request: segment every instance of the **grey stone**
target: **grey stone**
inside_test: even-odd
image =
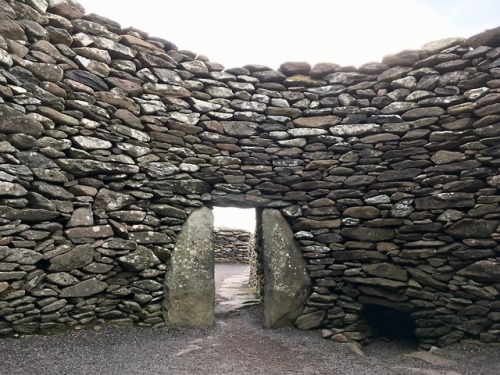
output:
[[[84,159],[58,159],[57,162],[61,169],[77,176],[86,176],[100,174],[118,174],[122,173],[129,174],[134,174],[139,172],[139,168],[137,166],[118,163],[97,161],[98,160]]]
[[[460,152],[457,152],[441,150],[436,152],[436,154],[431,157],[431,160],[435,163],[439,165],[440,164],[446,164],[461,161],[466,159],[466,155],[465,155]]]
[[[9,288],[9,283],[5,282],[0,282],[0,294],[2,293]]]
[[[71,70],[64,73],[66,77],[81,83],[92,88],[97,91],[107,91],[109,88],[107,84],[99,77],[91,72],[85,71]]]
[[[160,215],[182,219],[186,219],[187,215],[185,211],[181,209],[168,205],[164,204],[150,204],[149,207],[152,211]]]
[[[378,260],[383,261],[387,259],[385,255],[377,251],[373,250],[343,250],[341,251],[336,251],[334,255],[335,259],[339,261],[355,261],[364,262]]]
[[[143,142],[149,142],[150,140],[150,136],[146,133],[140,130],[134,129],[128,126],[122,125],[115,125],[117,124],[110,126],[109,129],[113,132],[127,137],[133,140],[137,140]]]
[[[67,229],[65,232],[68,237],[72,239],[77,239],[92,238],[90,239],[105,238],[112,237],[114,234],[112,227],[109,225],[104,225],[100,226],[79,227]]]
[[[167,234],[159,232],[155,232],[151,231],[144,232],[133,232],[129,234],[130,239],[140,244],[166,244],[174,242]]]
[[[313,117],[301,117],[293,120],[294,125],[298,127],[313,128],[319,128],[328,127],[334,126],[340,123],[342,119],[337,116],[317,116]]]
[[[376,218],[380,216],[380,210],[374,207],[370,206],[365,206],[367,207],[351,207],[347,209],[343,212],[343,216],[347,216],[355,218],[366,219],[372,219]]]
[[[84,226],[93,226],[94,224],[93,213],[91,207],[81,207],[74,210],[70,220],[67,225],[68,228]]]
[[[452,236],[460,238],[483,238],[487,239],[492,237],[490,236],[495,232],[499,225],[499,221],[495,220],[471,219],[465,218],[453,224],[450,228],[446,229],[446,233]]]
[[[430,42],[427,43],[422,46],[422,49],[428,51],[432,53],[440,52],[449,48],[459,45],[463,45],[466,39],[453,37],[451,38],[447,38],[434,41]]]
[[[107,50],[111,56],[120,59],[131,59],[135,57],[136,53],[130,48],[116,42],[112,40],[102,37],[93,37],[95,47]]]
[[[44,209],[29,209],[29,208],[17,210],[9,207],[4,206],[0,211],[0,217],[2,217],[11,220],[20,220],[30,222],[37,222],[50,221],[55,219],[59,216],[58,212],[51,211]]]
[[[410,277],[414,279],[417,281],[421,284],[429,286],[438,290],[446,291],[448,290],[448,286],[444,283],[439,281],[433,277],[429,274],[425,272],[415,268],[407,268],[407,272],[412,276]]]
[[[249,122],[243,121],[222,121],[221,124],[224,130],[224,133],[228,135],[228,136],[240,138],[243,137],[248,137],[257,134],[257,124]]]
[[[407,272],[403,269],[389,263],[376,263],[362,266],[363,271],[370,275],[374,276],[378,276],[383,278],[387,278],[404,282],[408,280],[408,276]]]
[[[161,84],[147,83],[143,85],[143,87],[145,92],[157,95],[164,96],[170,96],[182,98],[186,98],[190,96],[190,92],[186,89],[180,86],[171,85],[165,84]]]
[[[500,47],[500,27],[495,27],[497,28],[490,29],[475,35],[468,38],[466,42],[469,47],[476,48],[481,46]]]
[[[13,40],[27,41],[27,37],[22,27],[14,20],[10,18],[6,15],[2,15],[0,19],[0,35],[5,38]],[[13,17],[15,19],[15,13]]]
[[[172,163],[168,162],[152,162],[145,165],[147,175],[153,178],[158,178],[170,176],[178,172],[179,168]]]
[[[351,238],[360,241],[385,241],[393,239],[395,234],[393,229],[385,228],[371,228],[355,227],[353,228],[343,228],[341,232],[342,235],[348,238]]]
[[[95,208],[100,209],[107,211],[113,211],[118,210],[131,204],[136,201],[132,196],[116,191],[111,190],[104,188],[97,193],[95,198],[94,205]]]
[[[154,292],[159,290],[163,288],[162,284],[156,281],[152,280],[141,280],[133,283],[134,286],[142,289],[149,292]]]
[[[121,222],[138,223],[142,222],[146,217],[147,213],[143,211],[137,210],[125,210],[121,211],[113,211],[108,213],[108,215],[112,218]]]
[[[473,207],[475,204],[473,194],[467,193],[440,193],[433,196],[418,198],[415,201],[415,207],[419,210],[446,209],[450,208],[454,208]]]
[[[481,260],[458,271],[457,274],[464,277],[467,277],[480,282],[496,283],[500,282],[500,263],[487,260]]]
[[[208,193],[210,190],[208,183],[204,181],[196,179],[189,180],[175,180],[177,181],[167,180],[155,182],[151,182],[148,184],[150,187],[178,194],[201,194]]]
[[[70,271],[83,267],[92,262],[94,253],[94,248],[90,245],[80,245],[75,247],[70,251],[60,255],[58,255],[50,259],[50,264],[48,268],[49,271],[53,272]]]
[[[302,315],[295,320],[295,326],[299,329],[303,330],[307,330],[319,327],[323,322],[326,316],[326,310],[319,310],[314,312]]]
[[[139,246],[135,251],[127,255],[121,257],[117,259],[118,263],[127,271],[137,272],[145,269],[153,267],[161,263],[152,250],[143,246]]]
[[[185,222],[179,235],[170,262],[164,286],[165,295],[163,305],[163,316],[167,326],[179,326],[204,327],[212,325],[215,319],[214,310],[215,293],[214,274],[213,227],[213,215],[210,209],[204,207],[194,211]]]
[[[403,288],[408,285],[404,282],[377,277],[370,278],[366,277],[343,277],[346,281],[357,284],[377,286],[379,287],[392,289]]]
[[[56,273],[50,273],[45,276],[45,280],[50,283],[55,284],[55,285],[64,287],[73,285],[78,283],[79,281],[77,278],[68,273],[64,272],[60,272]]]
[[[66,200],[70,200],[74,198],[74,195],[66,190],[66,189],[60,186],[54,184],[50,184],[43,182],[37,181],[32,184],[34,190],[45,196],[49,198],[56,199]]]
[[[58,65],[45,63],[36,63],[28,62],[25,67],[27,69],[32,72],[35,77],[43,81],[56,82],[60,82],[63,78],[64,73],[62,69]]]
[[[33,250],[20,248],[10,250],[8,255],[2,260],[5,262],[10,262],[22,264],[27,265],[33,265],[43,258],[43,255]]]
[[[104,291],[109,286],[105,283],[95,278],[93,278],[81,282],[72,286],[67,287],[63,289],[59,295],[61,298],[80,297],[86,297],[100,293]]]
[[[381,130],[381,126],[377,124],[350,124],[346,125],[339,125],[329,128],[330,132],[335,136],[353,136],[366,135],[375,133],[379,133]]]
[[[108,141],[102,140],[98,138],[92,137],[81,136],[77,136],[72,138],[72,139],[77,145],[85,150],[89,150],[108,149],[112,147],[112,144]]]
[[[262,214],[262,228],[264,280],[263,300],[264,310],[264,326],[271,328],[276,328],[293,324],[300,315],[311,288],[311,281],[306,270],[306,265],[299,246],[295,240],[292,229],[278,210],[265,209]]]
[[[0,195],[5,196],[13,196],[17,197],[24,196],[28,193],[26,189],[22,186],[16,183],[0,181]]]
[[[27,272],[21,271],[13,271],[11,272],[0,272],[0,282],[7,281],[21,280],[22,279],[27,275]]]
[[[36,138],[40,137],[44,129],[43,125],[39,122],[28,116],[6,105],[0,104],[0,132],[4,134],[16,134],[21,133],[26,135],[30,135]]]
[[[55,301],[52,303],[48,305],[44,306],[40,309],[42,313],[47,314],[61,309],[67,305],[67,301],[63,299],[61,300]]]

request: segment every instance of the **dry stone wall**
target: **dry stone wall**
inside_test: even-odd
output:
[[[217,262],[244,263],[248,263],[250,258],[251,253],[253,250],[253,233],[244,230],[225,228],[214,228],[214,244],[215,258]]]
[[[382,305],[410,313],[423,346],[448,344],[466,337],[488,342],[500,342],[500,173],[500,28],[467,39],[455,38],[430,43],[419,50],[408,50],[356,68],[327,63],[288,62],[277,71],[259,64],[230,69],[136,29],[123,29],[115,22],[96,15],[87,15],[80,5],[65,1],[46,0],[0,1],[0,334],[26,333],[105,320],[145,326],[164,326],[162,315],[163,285],[172,248],[187,217],[198,207],[214,205],[279,209],[293,228],[308,268],[313,288],[299,322],[300,328],[342,328],[349,337],[363,342],[369,329],[361,316],[365,305]]]

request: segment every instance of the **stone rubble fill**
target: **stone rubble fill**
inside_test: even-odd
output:
[[[221,228],[214,228],[214,243],[215,261],[223,263],[249,263],[252,256],[252,252],[254,251],[254,242],[253,233],[241,229]]]

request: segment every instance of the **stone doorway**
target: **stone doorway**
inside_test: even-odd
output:
[[[213,208],[214,218],[215,283],[216,290],[215,313],[216,320],[224,318],[247,306],[261,303],[259,289],[255,286],[260,285],[257,267],[257,254],[255,247],[256,217],[257,213],[255,208],[242,208],[217,206]]]
[[[170,260],[164,287],[165,295],[163,305],[163,315],[166,325],[172,327],[184,326],[193,327],[203,327],[212,325],[215,319],[215,293],[214,270],[215,259],[214,248],[214,218],[212,210],[206,207],[202,207],[193,211],[183,226]],[[295,240],[290,225],[278,210],[257,208],[256,248],[259,253],[259,268],[261,273],[264,316],[264,327],[273,328],[292,325],[301,313],[310,292],[311,283],[300,247]]]
[[[409,311],[399,310],[385,306],[373,304],[363,305],[362,320],[367,322],[369,340],[375,340],[380,339],[386,341],[395,341],[404,345],[413,347],[416,349],[419,345],[419,339],[416,334],[416,327]]]

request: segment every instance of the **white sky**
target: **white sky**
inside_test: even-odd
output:
[[[256,224],[255,221],[255,216],[256,214],[255,209],[242,209],[231,207],[214,207],[213,214],[214,212],[214,227],[237,229],[241,229],[249,231],[254,233]]]
[[[175,43],[179,49],[189,50],[209,57],[211,61],[223,64],[226,68],[237,67],[252,63],[263,64],[276,69],[285,61],[307,61],[313,65],[318,62],[331,62],[343,65],[361,65],[368,62],[381,61],[383,56],[407,49],[417,49],[427,42],[449,37],[468,37],[488,29],[500,26],[500,0],[311,0],[305,1],[287,0],[178,0],[78,0],[89,13],[96,13],[116,21],[123,27],[132,26]],[[248,229],[254,229],[255,210],[240,210],[232,208],[215,208],[215,226]]]
[[[181,49],[189,50],[209,57],[211,61],[219,62],[228,68],[254,63],[263,64],[275,69],[284,61],[332,62],[344,65],[359,65],[373,61],[380,61],[383,56],[407,49],[420,48],[424,43],[447,37],[469,36],[500,25],[500,0],[310,0],[306,1],[288,0],[252,0],[248,1],[228,0],[139,0],[79,0],[89,13],[96,13],[119,22],[123,27],[132,26],[148,32],[152,36],[162,37],[173,42]]]

